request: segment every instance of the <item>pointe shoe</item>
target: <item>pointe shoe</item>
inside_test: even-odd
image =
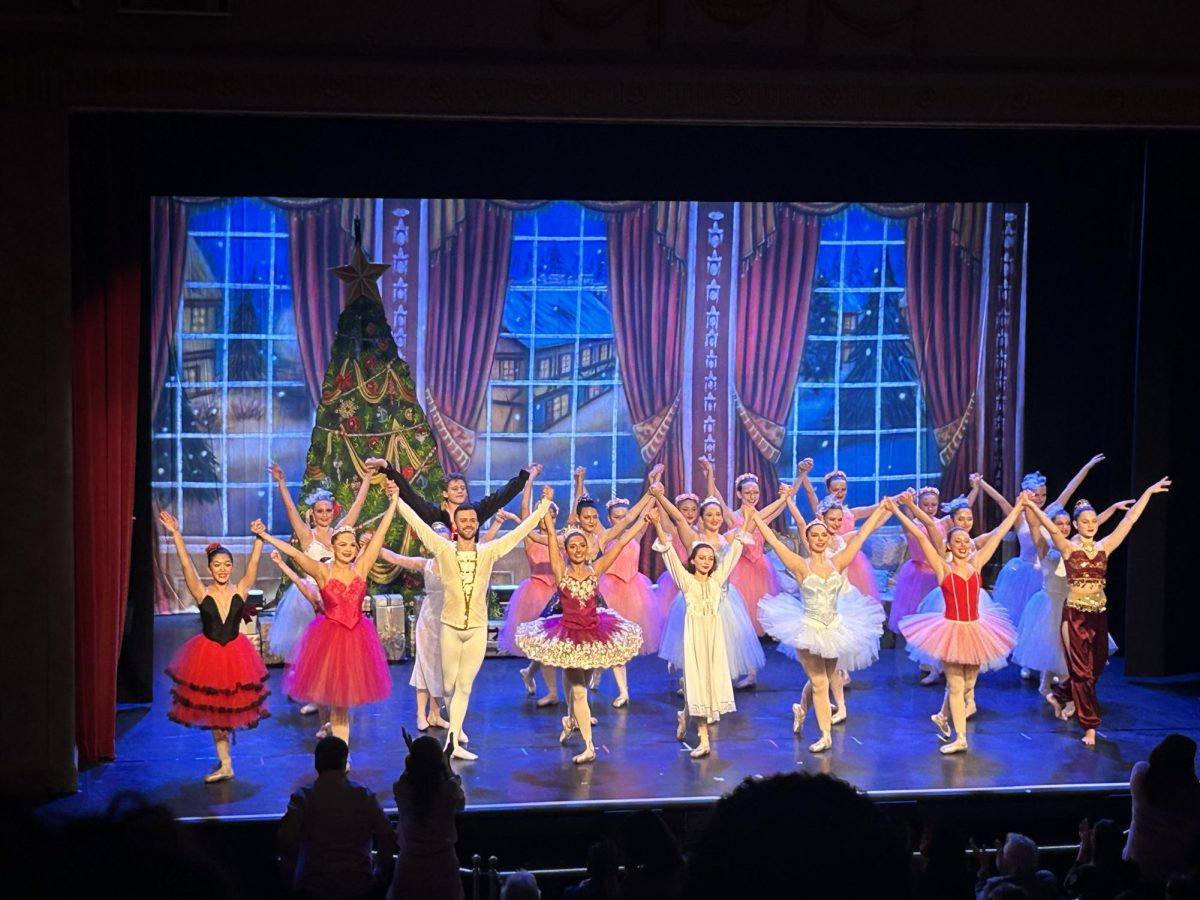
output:
[[[203,778],[204,782],[209,784],[227,781],[234,779],[234,772],[231,767],[219,766]]]
[[[602,673],[600,669],[594,669],[589,676],[588,681],[588,688],[593,691],[597,690],[600,684],[601,676]]]
[[[558,705],[559,701],[559,698],[557,694],[549,694],[538,699],[535,704],[536,708],[545,708],[549,706]]]
[[[954,742],[946,744],[939,748],[939,752],[944,755],[949,755],[964,752],[969,748],[965,739],[960,738]]]
[[[596,757],[594,746],[590,743],[585,746],[585,750],[581,753],[572,757],[573,764],[580,765],[595,761]]]
[[[681,676],[678,680],[678,686],[676,692],[677,696],[685,696],[685,679]]]
[[[536,691],[536,687],[533,676],[528,670],[523,668],[518,670],[519,675],[523,683],[527,695],[532,696]]]
[[[440,716],[441,715],[434,715],[429,717],[428,722],[429,726],[435,728],[444,729],[449,727],[449,722]]]
[[[710,755],[711,749],[708,742],[703,742],[689,753],[691,759],[699,759]]]
[[[942,679],[942,672],[932,671],[932,670],[920,679],[919,684],[926,686],[931,686],[936,684]]]
[[[469,739],[468,735],[464,732],[460,732],[460,733],[457,739],[457,744],[465,746],[469,744]]]
[[[467,750],[459,744],[457,742],[454,749],[451,753],[452,758],[465,761],[473,761],[478,759],[478,755]]]
[[[628,695],[620,695],[613,700],[611,706],[615,709],[623,708],[628,705],[629,701]]]
[[[575,728],[574,724],[569,716],[562,716],[561,721],[562,729],[560,733],[559,740],[560,745],[566,744]]]
[[[809,751],[813,753],[820,753],[829,750],[832,746],[831,736],[825,732],[820,739],[809,746]]]
[[[806,716],[807,709],[800,703],[792,703],[793,721],[793,734],[800,735],[803,722]]]
[[[843,723],[847,720],[848,714],[844,708],[842,708],[830,718],[831,725],[835,725]]]
[[[938,730],[942,740],[949,741],[952,735],[951,728],[948,718],[940,713],[936,713],[930,717],[932,722]]]
[[[752,674],[748,674],[734,684],[735,690],[741,690],[756,689],[757,683],[756,675]]]
[[[677,711],[677,721],[676,740],[683,741],[686,734],[687,726],[687,718],[686,713],[682,710]]]
[[[838,670],[837,674],[841,675],[843,686],[848,685],[852,683],[852,679],[849,671],[843,670]]]
[[[312,703],[304,703],[299,709],[299,713],[302,715],[309,715],[317,713],[319,709],[318,704]]]
[[[319,739],[323,739],[329,736],[331,732],[331,722],[325,722],[314,735]]]
[[[675,673],[675,667],[674,662],[668,661],[667,671],[669,675]]]

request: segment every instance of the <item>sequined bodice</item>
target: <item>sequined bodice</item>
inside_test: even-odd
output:
[[[558,591],[562,609],[563,624],[570,628],[578,628],[591,629],[596,627],[598,620],[596,610],[599,591],[597,575],[592,574],[580,580],[565,574],[558,584]]]
[[[1096,549],[1094,556],[1090,557],[1083,549],[1077,549],[1064,559],[1068,579],[1073,583],[1080,582],[1099,582],[1102,586],[1106,580],[1107,560],[1106,550]]]
[[[970,576],[966,578],[951,570],[940,585],[946,603],[945,618],[954,621],[966,622],[979,620],[979,594],[981,586],[981,579],[978,571],[972,570]]]
[[[361,619],[362,602],[366,589],[366,583],[361,576],[357,576],[348,584],[331,577],[321,591],[326,618],[334,621],[350,629],[355,628]]]
[[[543,544],[527,541],[525,550],[529,567],[530,577],[549,586],[555,586],[553,570],[550,564],[548,547]]]
[[[814,572],[810,571],[800,584],[804,605],[805,615],[825,625],[831,624],[837,617],[837,599],[844,583],[844,575],[837,571],[824,578]]]
[[[223,646],[237,638],[240,631],[240,614],[245,601],[239,594],[234,594],[226,617],[222,620],[216,601],[211,595],[206,595],[199,604],[202,632],[205,637]]]

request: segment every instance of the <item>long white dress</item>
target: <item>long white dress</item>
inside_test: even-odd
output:
[[[803,650],[825,659],[837,659],[839,667],[851,672],[865,668],[877,660],[885,616],[882,607],[855,590],[848,592],[844,590],[847,580],[843,572],[834,572],[824,578],[812,570],[800,583],[802,600],[785,593],[764,599],[760,604],[760,620],[767,632],[780,641],[779,650],[794,659],[798,659],[798,651]]]
[[[316,611],[294,582],[287,589],[277,605],[275,614],[268,636],[268,644],[271,652],[290,664],[293,660],[293,655],[300,637],[315,618]],[[303,551],[309,558],[319,562],[330,562],[333,557],[332,550],[315,538]],[[305,578],[313,592],[317,592],[316,583],[310,578]]]
[[[739,557],[746,538],[732,540],[728,551],[718,556],[716,567],[707,580],[699,581],[687,569],[670,544],[664,545],[656,541],[653,548],[662,554],[675,582],[680,588],[685,606],[683,634],[683,671],[685,682],[685,701],[690,716],[702,717],[709,722],[717,721],[722,714],[734,712],[736,708],[720,607],[731,602],[723,587]]]
[[[425,690],[435,697],[444,697],[441,661],[441,619],[444,597],[443,583],[435,559],[428,559],[424,567],[424,597],[415,627],[414,642],[415,660],[409,684],[418,690]]]

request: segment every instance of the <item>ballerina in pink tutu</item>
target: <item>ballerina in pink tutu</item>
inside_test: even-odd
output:
[[[728,580],[729,585],[739,592],[758,638],[765,634],[756,612],[763,597],[779,594],[783,588],[777,571],[765,554],[765,540],[758,531],[749,532],[752,543],[746,545]],[[741,515],[730,508],[717,488],[712,461],[702,456],[699,461],[705,476],[709,495],[720,502],[726,524],[730,530],[742,527]],[[757,476],[751,473],[743,473],[734,479],[734,495],[738,506],[757,507],[762,495]],[[784,501],[778,498],[756,514],[769,524],[783,511]]]
[[[253,524],[254,533],[291,558],[319,584],[325,612],[314,619],[297,646],[293,665],[284,680],[284,691],[301,699],[331,707],[330,721],[332,734],[349,744],[349,708],[385,699],[391,695],[392,683],[384,651],[373,623],[362,616],[362,600],[366,591],[366,578],[380,554],[387,531],[396,513],[397,488],[390,483],[386,489],[391,500],[370,542],[360,554],[353,526],[338,526],[332,533],[333,562],[317,562],[290,544],[267,533],[261,521]]]
[[[956,527],[947,532],[951,560],[947,562],[940,556],[923,529],[907,516],[899,516],[899,521],[917,540],[936,573],[946,602],[943,613],[917,613],[906,617],[899,623],[900,631],[908,642],[941,663],[946,675],[947,686],[941,710],[931,717],[942,738],[950,740],[952,722],[954,739],[939,749],[944,754],[962,753],[968,747],[965,731],[967,715],[966,695],[973,692],[979,670],[1002,667],[1016,642],[1016,630],[1001,606],[982,607],[980,603],[981,578],[979,572],[995,552],[1004,534],[1011,529],[1028,502],[1028,494],[1023,494],[1006,519],[973,551],[973,543],[967,531]],[[883,505],[894,514],[900,509],[893,499],[886,498]]]
[[[527,536],[524,540],[524,549],[528,562],[530,575],[520,583],[510,598],[505,615],[505,622],[499,633],[497,643],[500,650],[511,655],[525,657],[524,653],[516,643],[516,630],[521,625],[539,618],[550,602],[557,589],[547,545]],[[539,661],[530,660],[528,666],[518,671],[527,695],[531,696],[536,693],[535,675],[540,671],[547,690],[546,694],[535,701],[539,709],[559,703],[557,668],[545,668]],[[528,518],[532,509],[532,494],[534,481],[543,471],[541,464],[533,463],[527,469],[529,476],[522,493],[520,519]],[[550,506],[553,516],[558,514],[557,503]]]
[[[899,632],[898,622],[903,618],[916,612],[921,600],[931,591],[938,588],[938,580],[932,564],[927,560],[920,544],[912,535],[906,535],[909,557],[900,569],[896,577],[891,608],[887,627],[893,632]],[[916,489],[915,493],[904,493],[898,498],[903,514],[917,518],[917,510],[925,515],[919,519],[935,547],[943,546],[945,537],[945,527],[934,518],[939,511],[940,497],[938,487],[925,486]],[[931,526],[937,532],[936,540],[930,530]]]

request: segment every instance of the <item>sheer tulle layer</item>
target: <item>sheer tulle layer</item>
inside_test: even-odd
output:
[[[287,589],[277,606],[268,636],[269,650],[289,663],[293,662],[296,647],[305,630],[313,622],[317,615],[312,606],[293,583]]]
[[[295,661],[285,676],[284,689],[290,696],[307,701],[338,707],[351,707],[386,699],[391,695],[392,683],[383,648],[373,625],[369,619],[360,619],[355,628],[349,628],[322,615],[317,617],[304,634],[296,650]]]
[[[628,581],[607,573],[599,578],[599,589],[609,608],[627,620],[637,624],[642,632],[643,641],[640,654],[656,654],[660,646],[664,623],[660,614],[653,583],[643,574],[637,573]]]
[[[926,565],[910,559],[903,564],[896,578],[888,624],[890,630],[898,632],[899,621],[906,616],[916,613],[921,602],[930,591],[938,590],[938,580],[932,569]]]
[[[781,642],[778,650],[793,659],[798,659],[798,651],[804,650],[826,659],[838,659],[838,667],[852,672],[865,668],[878,660],[880,639],[885,617],[878,603],[856,591],[839,596],[836,617],[826,624],[808,616],[802,602],[791,594],[782,594],[764,599],[760,605],[760,618],[767,632]]]
[[[593,628],[572,628],[565,624],[562,615],[554,615],[520,625],[516,632],[516,642],[528,658],[556,668],[609,668],[627,663],[639,653],[643,639],[640,627],[608,609],[596,609],[597,621]]]
[[[904,618],[899,624],[900,630],[912,649],[918,651],[927,658],[943,664],[947,662],[978,666],[985,671],[1004,667],[1016,641],[1016,631],[1004,610],[995,604],[984,609],[981,604],[979,620],[967,622],[951,621],[941,613],[918,613]]]
[[[722,635],[729,670],[732,677],[738,679],[762,669],[767,664],[761,643],[738,592],[732,585],[726,585],[726,595],[718,606],[718,615],[721,621]],[[682,594],[676,592],[663,633],[658,655],[682,671],[684,664],[684,636],[686,604]]]
[[[517,627],[538,618],[556,592],[556,588],[539,579],[529,577],[519,585],[510,598],[505,614],[505,620],[498,636],[498,648],[509,655],[524,656],[524,653],[517,644],[515,639]]]
[[[191,727],[213,730],[232,730],[252,728],[269,715],[264,704],[270,691],[264,686],[269,676],[260,657],[248,640],[240,635],[228,644],[223,645],[197,634],[179,649],[166,669],[166,674],[173,680],[172,701],[168,716],[172,720]]]
[[[1018,557],[1014,557],[1005,564],[998,576],[992,592],[992,599],[1005,609],[1013,622],[1020,622],[1025,606],[1032,596],[1042,590],[1044,585],[1043,573],[1037,566]]]

